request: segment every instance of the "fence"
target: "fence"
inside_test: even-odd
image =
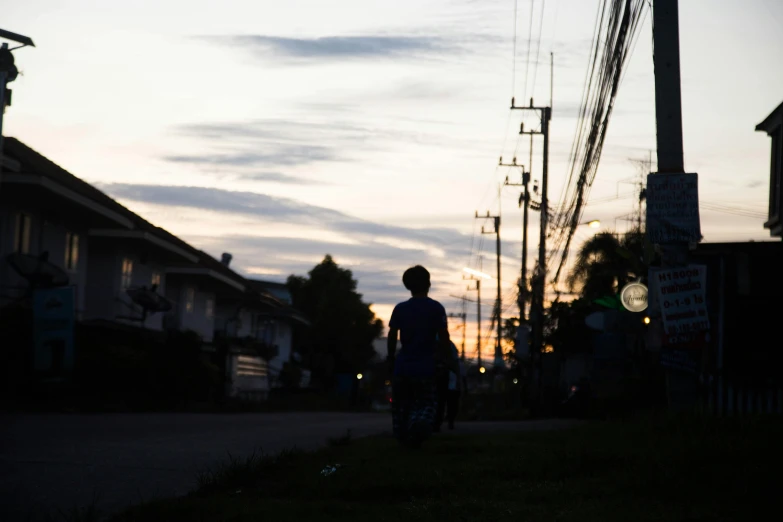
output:
[[[735,382],[719,376],[705,383],[702,405],[707,413],[723,416],[767,414],[774,414],[783,415],[783,383],[774,381],[746,383]]]

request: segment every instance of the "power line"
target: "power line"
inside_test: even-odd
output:
[[[546,0],[542,0],[542,4],[539,25],[539,30],[537,40],[536,58],[535,63],[532,85],[532,90],[531,95],[535,95],[535,89],[537,74],[538,65],[538,61],[540,56],[540,51],[542,35],[544,16],[545,10]]]
[[[595,177],[615,99],[623,76],[624,66],[634,49],[639,26],[644,17],[646,3],[641,0],[628,0],[624,2],[604,0],[598,17],[600,30],[594,39],[593,56],[580,112],[580,123],[572,150],[570,173],[561,212],[553,224],[552,235],[557,234],[556,249],[551,256],[551,262],[560,257],[554,281],[558,281],[567,257],[574,232],[584,212],[585,203],[589,198],[589,192]],[[599,66],[599,43],[602,39],[604,43]],[[589,113],[590,119],[584,118]],[[579,168],[576,178],[577,164]]]

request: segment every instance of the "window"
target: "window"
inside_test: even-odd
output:
[[[30,250],[31,219],[29,215],[22,213],[17,214],[14,244],[14,250],[16,253],[29,254]]]
[[[250,377],[266,377],[268,374],[268,369],[267,364],[261,357],[244,355],[239,355],[236,359],[236,372],[237,376]]]
[[[122,262],[122,269],[121,286],[122,290],[126,290],[131,287],[132,281],[133,265],[133,261],[128,258],[124,258]]]
[[[188,313],[193,313],[195,305],[195,289],[191,287],[186,288],[185,311]]]
[[[65,259],[65,268],[68,270],[75,271],[78,265],[79,247],[79,235],[74,233],[66,232]]]
[[[156,287],[160,287],[162,277],[160,272],[155,271],[152,273],[151,280],[151,285],[155,285]]]
[[[207,299],[205,302],[205,316],[208,318],[213,318],[214,314],[214,301],[211,299]]]

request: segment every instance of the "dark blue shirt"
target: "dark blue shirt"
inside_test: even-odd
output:
[[[438,301],[428,298],[412,298],[395,306],[391,316],[389,324],[390,328],[399,330],[401,346],[395,365],[395,375],[415,377],[426,377],[433,376],[435,372],[435,362],[436,338],[439,331],[447,328],[447,316],[444,308]]]

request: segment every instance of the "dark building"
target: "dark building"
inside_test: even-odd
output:
[[[769,215],[764,227],[769,229],[771,236],[783,238],[783,111],[783,103],[781,103],[772,113],[756,126],[756,130],[765,132],[771,137],[771,152],[769,198]]]

